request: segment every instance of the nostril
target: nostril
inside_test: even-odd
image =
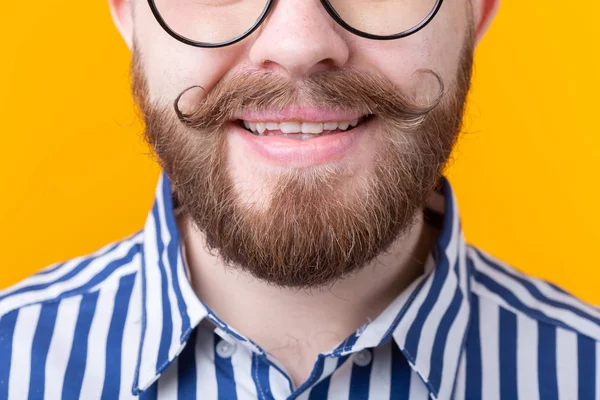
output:
[[[337,64],[333,58],[326,58],[316,63],[311,63],[311,65],[291,62],[286,62],[284,63],[266,59],[260,62],[259,67],[265,70],[284,74],[285,76],[292,77],[306,76],[315,73],[330,71],[341,67]]]

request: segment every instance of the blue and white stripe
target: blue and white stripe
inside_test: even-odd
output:
[[[155,202],[142,231],[87,256],[56,264],[0,293],[0,400],[39,399],[200,399],[213,400],[276,399],[369,399],[600,400],[600,309],[584,303],[554,285],[527,276],[465,243],[455,200],[448,182],[444,183],[445,207],[442,232],[426,265],[426,273],[397,297],[378,318],[362,327],[333,350],[319,356],[309,379],[296,388],[281,366],[252,341],[229,327],[197,298],[188,279],[174,214],[169,181],[163,174],[157,187]]]

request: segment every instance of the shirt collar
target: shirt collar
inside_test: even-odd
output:
[[[208,314],[208,310],[197,297],[188,279],[183,257],[180,236],[173,210],[173,206],[170,183],[166,175],[162,172],[155,193],[155,201],[146,221],[143,232],[141,279],[142,311],[140,345],[133,387],[133,393],[137,395],[152,385],[160,375],[182,351],[191,332]]]
[[[419,375],[435,398],[447,399],[452,397],[457,374],[470,321],[471,301],[471,273],[467,261],[467,246],[463,234],[455,196],[448,181],[444,178],[442,190],[444,197],[444,214],[442,231],[436,243],[432,256],[434,263],[432,271],[414,283],[416,289],[410,294],[411,298],[397,315],[398,324],[392,327],[393,337],[415,372]]]
[[[334,352],[343,355],[378,346],[392,339],[399,347],[413,369],[437,400],[451,398],[470,318],[470,273],[466,259],[466,243],[463,236],[455,197],[448,181],[444,178],[437,196],[443,196],[443,209],[441,232],[433,251],[425,265],[425,273],[415,281],[405,290],[373,321],[365,325],[338,347]]]
[[[436,398],[450,398],[453,389],[470,317],[469,272],[466,260],[466,244],[463,236],[455,198],[448,181],[444,178],[441,190],[444,196],[444,213],[442,230],[427,264],[424,275],[411,284],[379,317],[359,330],[333,352],[341,355],[376,346],[392,339],[396,342],[413,369]],[[133,389],[135,395],[149,388],[182,351],[191,332],[205,317],[210,316],[213,321],[219,322],[196,296],[189,281],[184,262],[180,237],[174,214],[169,180],[163,172],[157,185],[154,204],[144,226],[143,261],[141,270],[142,304],[141,337]]]

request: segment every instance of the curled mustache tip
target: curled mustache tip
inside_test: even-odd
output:
[[[190,118],[189,120],[190,114],[183,113],[181,110],[179,106],[180,101],[183,96],[191,90],[194,89],[199,88],[205,91],[205,90],[202,86],[198,85],[194,85],[194,86],[189,87],[181,92],[175,99],[173,104],[174,110],[179,121],[186,125],[191,123]]]
[[[419,74],[425,74],[433,76],[437,82],[439,87],[439,92],[437,97],[427,109],[427,112],[431,111],[441,103],[443,97],[446,91],[446,87],[443,79],[440,74],[430,69],[422,68],[415,71],[412,75]]]

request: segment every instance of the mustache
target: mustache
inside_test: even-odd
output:
[[[439,74],[429,69],[418,69],[413,75],[430,75],[434,77],[439,89],[437,96],[426,104],[421,104],[413,97],[379,74],[368,71],[345,68],[314,73],[300,81],[295,81],[275,73],[263,70],[239,72],[223,78],[200,100],[185,106],[187,111],[182,111],[180,105],[183,95],[195,89],[206,91],[202,86],[192,86],[182,91],[174,101],[173,106],[179,121],[189,129],[200,131],[215,131],[244,112],[279,111],[291,106],[307,106],[338,111],[358,112],[364,115],[376,115],[394,123],[397,128],[410,131],[418,128],[430,112],[440,104],[445,92],[444,82]]]

